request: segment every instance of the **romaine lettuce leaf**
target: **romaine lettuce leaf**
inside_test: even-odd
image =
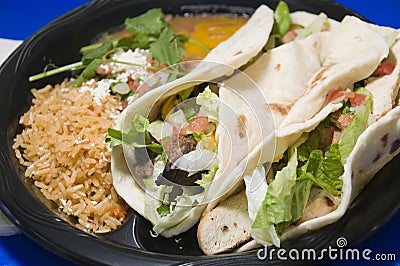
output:
[[[289,30],[291,25],[290,12],[288,5],[283,1],[280,1],[277,6],[274,13],[274,32],[275,32],[279,33],[281,37],[285,35],[288,31]]]
[[[203,173],[200,180],[195,181],[195,183],[203,187],[211,183],[213,180],[215,176],[217,169],[218,171],[218,166],[217,164],[207,173]]]
[[[106,138],[106,141],[109,142],[111,147],[117,146],[122,144],[126,144],[138,148],[147,148],[159,154],[163,153],[163,148],[161,144],[155,143],[151,143],[150,135],[148,131],[149,123],[148,119],[140,115],[136,115],[129,125],[130,125],[129,129],[126,133],[120,130],[109,128]]]
[[[291,208],[292,220],[293,222],[299,220],[300,218],[303,214],[308,201],[311,189],[313,182],[309,177],[308,173],[299,178],[296,183],[292,190],[292,204]]]
[[[301,29],[298,29],[294,31],[298,34],[297,35],[296,39],[304,39],[310,35],[314,33],[320,32],[327,28],[329,24],[327,15],[323,13],[320,13],[311,24]]]
[[[211,91],[209,87],[206,87],[204,91],[198,94],[196,98],[196,104],[200,105],[201,107],[200,108],[199,115],[203,115],[207,117],[215,120],[218,121],[219,107],[219,98],[216,94]]]
[[[295,185],[297,176],[296,169],[298,164],[297,157],[297,148],[289,148],[289,160],[287,166],[280,171],[276,173],[275,179],[271,183],[268,188],[266,195],[257,213],[256,219],[254,221],[252,227],[255,228],[266,228],[274,224],[278,224],[284,222],[288,222],[292,220],[291,208],[292,202],[292,189]]]
[[[250,219],[253,221],[256,219],[258,211],[266,194],[268,187],[265,177],[266,173],[265,168],[261,165],[255,169],[252,173],[244,176],[244,180],[246,185],[246,195],[248,202],[248,211]],[[280,240],[276,232],[274,224],[269,226],[258,228],[253,228],[251,233],[253,238],[257,240],[258,243],[263,244],[273,244],[278,247],[280,246]]]
[[[366,101],[364,107],[360,109],[355,113],[355,117],[350,123],[343,131],[340,137],[339,144],[339,148],[343,165],[347,159],[354,147],[359,136],[365,131],[368,126],[369,117],[371,112],[372,106],[372,97],[370,93],[364,88],[357,89],[357,93],[361,93],[366,95]]]
[[[341,194],[342,185],[342,181],[340,178],[344,172],[344,169],[342,164],[338,146],[339,145],[332,145],[326,157],[323,156],[323,152],[320,150],[313,150],[310,154],[307,163],[298,170],[302,177],[305,174],[309,174],[307,177],[311,179],[315,184],[334,195],[337,196]]]

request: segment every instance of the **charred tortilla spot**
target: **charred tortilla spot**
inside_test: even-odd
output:
[[[242,138],[246,137],[246,128],[247,120],[245,116],[243,115],[239,115],[238,119],[237,123],[238,121],[237,127],[239,131],[239,137]]]
[[[234,56],[236,56],[242,54],[243,52],[244,51],[240,50],[236,52],[235,51]]]
[[[331,67],[335,65],[335,63],[331,63],[329,64],[321,67],[321,68],[314,77],[309,86],[305,87],[303,91],[300,96],[304,96],[305,95],[311,90],[320,82],[326,79],[326,76],[324,76],[325,72],[327,72]]]
[[[379,152],[375,157],[372,162],[375,163],[381,158],[381,154]]]
[[[390,151],[390,154],[392,154],[397,151],[400,147],[400,139],[396,139],[392,144]]]
[[[278,64],[273,68],[277,71],[280,71],[281,65],[282,64]]]
[[[356,40],[361,42],[365,40],[364,39],[363,36],[358,35],[356,36],[355,37]]]
[[[272,111],[276,113],[276,112],[282,115],[287,115],[290,110],[292,106],[292,104],[285,104],[279,103],[281,104],[276,103],[273,103],[269,104],[269,109],[270,107]]]
[[[228,230],[230,228],[226,225],[224,225],[221,227],[221,231],[224,232]]]
[[[381,141],[383,145],[383,147],[386,147],[388,142],[388,134],[386,133],[381,139]]]

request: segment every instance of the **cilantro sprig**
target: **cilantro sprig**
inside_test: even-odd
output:
[[[97,73],[96,70],[99,65],[106,62],[113,62],[112,55],[118,51],[138,48],[149,49],[155,60],[160,64],[171,65],[178,63],[184,58],[184,53],[183,42],[188,41],[188,38],[180,35],[175,36],[170,25],[165,21],[163,11],[158,8],[154,8],[139,16],[132,18],[127,18],[124,23],[126,30],[133,34],[131,36],[117,39],[107,34],[104,37],[105,41],[88,46],[82,47],[80,51],[82,55],[81,61],[70,64],[50,70],[47,70],[39,74],[30,77],[28,81],[33,81],[71,70],[80,71],[80,74],[75,81],[75,85],[79,86],[86,80],[96,77]],[[155,70],[159,70],[163,68],[155,66],[152,67],[144,65],[141,67],[151,68]],[[125,62],[117,62],[123,64],[130,64]]]

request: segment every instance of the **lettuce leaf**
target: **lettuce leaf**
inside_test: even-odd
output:
[[[314,33],[323,31],[324,29],[328,27],[329,24],[327,15],[323,13],[320,13],[314,20],[312,23],[307,26],[303,28],[295,30],[295,33],[296,31],[297,35],[296,39],[304,39],[310,35]]]
[[[330,145],[326,153],[318,149],[323,135],[323,131],[332,126],[333,121],[330,115],[316,127],[312,132],[303,134],[303,137],[307,136],[307,140],[301,144],[290,147],[286,155],[288,159],[281,160],[280,162],[274,164],[276,172],[275,178],[269,185],[263,201],[258,211],[252,226],[259,233],[256,237],[261,237],[261,242],[271,238],[271,225],[275,226],[278,235],[282,234],[286,228],[301,218],[308,201],[311,189],[314,185],[319,187],[335,196],[341,196],[343,183],[344,165],[358,138],[361,134],[368,126],[368,121],[372,106],[372,99],[370,94],[363,88],[359,88],[356,93],[362,93],[367,95],[365,105],[359,107],[354,114],[354,118],[350,123],[343,131],[340,138],[339,143]],[[299,162],[303,164],[298,168]]]
[[[274,32],[275,32],[279,33],[281,37],[285,35],[288,31],[289,30],[291,25],[290,12],[288,5],[283,1],[280,1],[277,6],[274,13]]]
[[[201,105],[199,113],[201,115],[203,115],[213,119],[218,120],[219,108],[219,99],[218,95],[217,95],[211,91],[209,87],[206,87],[204,91],[198,94],[196,98],[196,104]]]
[[[292,203],[292,189],[295,185],[297,176],[296,171],[298,163],[297,158],[297,148],[289,148],[289,160],[287,166],[280,171],[276,173],[275,179],[271,183],[268,188],[266,195],[258,211],[252,226],[254,228],[266,228],[274,224],[278,224],[284,222],[288,222],[292,221],[291,207]]]
[[[366,100],[365,105],[356,112],[354,118],[346,128],[345,128],[340,137],[339,144],[339,148],[342,159],[342,163],[344,164],[354,147],[359,136],[365,131],[369,124],[369,118],[372,108],[372,97],[370,93],[364,88],[359,88],[356,93],[366,94]]]
[[[124,132],[120,130],[109,128],[106,137],[106,142],[110,142],[110,147],[114,147],[122,144],[126,144],[138,148],[147,148],[159,154],[163,154],[163,148],[161,144],[155,143],[151,143],[150,135],[148,131],[149,123],[148,119],[140,115],[135,115],[134,119],[130,122],[129,126],[130,126],[128,131]]]
[[[291,208],[292,220],[293,222],[299,220],[303,214],[308,201],[311,189],[313,182],[308,173],[299,178],[296,183],[292,190],[292,204]]]
[[[218,165],[217,164],[207,173],[202,173],[201,178],[200,180],[195,181],[195,183],[203,187],[206,185],[210,184],[213,180],[218,169]]]
[[[301,176],[307,174],[307,177],[311,179],[316,185],[331,193],[332,195],[337,196],[341,195],[341,190],[343,181],[339,178],[344,174],[344,168],[341,162],[341,158],[338,145],[332,145],[326,157],[323,156],[323,152],[320,150],[315,150],[311,152],[307,162],[304,166],[299,169]]]

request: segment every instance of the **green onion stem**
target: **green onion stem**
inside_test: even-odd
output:
[[[29,82],[32,82],[43,78],[61,73],[70,70],[81,67],[83,67],[83,63],[81,62],[78,62],[67,65],[54,69],[37,74],[30,77],[29,78]],[[160,67],[156,66],[152,66],[137,64],[129,62],[125,62],[116,60],[109,59],[105,59],[101,62],[109,62],[122,64],[139,67],[143,67],[149,69],[157,71],[161,70],[166,71],[167,69]],[[177,74],[187,74],[187,72],[177,72]],[[168,70],[167,72],[173,73],[175,71],[173,70]]]
[[[188,42],[198,46],[199,47],[207,52],[207,53],[210,52],[211,49],[209,48],[204,44],[194,39],[190,38],[187,39]]]
[[[38,80],[43,78],[61,73],[66,71],[71,70],[75,68],[81,67],[83,65],[82,62],[77,62],[75,63],[74,63],[67,65],[54,69],[37,74],[29,77],[29,80],[30,82]]]
[[[104,44],[104,42],[98,42],[100,43],[96,43],[89,45],[81,47],[80,52],[81,53],[83,54],[87,52],[98,48]],[[118,42],[118,40],[114,41],[113,42],[113,47],[117,46]]]

